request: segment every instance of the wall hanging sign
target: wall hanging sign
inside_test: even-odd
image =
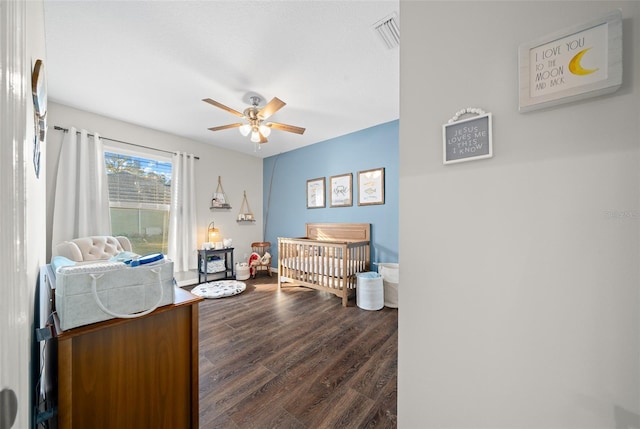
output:
[[[383,204],[385,200],[384,191],[385,185],[384,172],[384,168],[378,168],[359,172],[358,173],[358,206]]]
[[[528,43],[519,46],[519,111],[525,112],[615,92],[622,84],[622,19],[620,10],[616,10],[600,18],[553,33]]]
[[[320,178],[312,179],[307,180],[307,190],[306,194],[307,202],[307,208],[325,208],[325,177]]]
[[[330,207],[341,207],[352,206],[352,173],[330,177]]]
[[[39,59],[34,64],[32,75],[32,95],[34,107],[34,133],[33,162],[36,178],[39,178],[40,166],[41,144],[44,144],[46,139],[47,123],[46,119],[47,109],[47,89],[46,78],[43,61]]]
[[[443,125],[443,163],[448,164],[481,159],[493,157],[492,144],[492,115],[478,108],[467,108],[459,111],[447,123]],[[469,114],[476,115],[470,118],[460,119],[460,117]]]

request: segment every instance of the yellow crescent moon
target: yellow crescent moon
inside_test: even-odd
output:
[[[596,72],[599,68],[593,69],[587,69],[583,68],[580,62],[582,58],[587,51],[592,48],[587,48],[577,53],[570,61],[568,67],[571,73],[578,75],[587,75]]]

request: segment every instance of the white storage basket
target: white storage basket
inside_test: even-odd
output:
[[[172,304],[174,300],[173,262],[166,260],[158,263],[130,267],[122,263],[99,263],[60,268],[55,275],[55,307],[60,321],[61,329],[65,330],[114,318],[130,318],[139,317],[151,312],[160,306]]]
[[[372,272],[357,273],[357,287],[356,296],[357,306],[365,310],[379,310],[384,307],[383,288],[383,282],[382,278],[378,273]]]
[[[398,308],[398,299],[399,277],[399,263],[377,263],[379,273],[383,279],[384,303],[385,306],[391,308]]]
[[[236,280],[246,280],[250,278],[250,267],[245,263],[241,264],[236,264]]]
[[[225,258],[216,255],[211,257],[206,261],[204,259],[201,261],[200,272],[210,274],[216,273],[223,272],[226,270],[226,265]]]

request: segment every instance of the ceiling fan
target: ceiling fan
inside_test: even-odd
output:
[[[247,123],[235,123],[209,128],[212,132],[232,128],[239,128],[240,133],[245,136],[251,135],[251,141],[255,143],[266,143],[272,128],[279,130],[300,134],[304,134],[305,128],[274,122],[265,122],[268,118],[287,104],[276,97],[275,97],[263,107],[259,108],[261,98],[257,96],[250,96],[252,106],[245,109],[243,113],[237,111],[209,98],[202,99],[203,101],[220,108],[248,121]]]

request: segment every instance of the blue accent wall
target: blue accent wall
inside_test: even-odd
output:
[[[398,262],[398,227],[399,209],[398,205],[399,151],[399,119],[264,159],[263,169],[264,233],[265,240],[272,243],[273,266],[277,266],[277,237],[301,237],[305,235],[305,224],[309,222],[371,223],[371,260],[373,264],[377,262]],[[381,167],[385,170],[385,203],[381,205],[358,206],[357,172]],[[329,177],[348,173],[353,173],[353,204],[349,207],[329,207]],[[325,208],[306,209],[306,180],[324,177],[327,194]],[[372,264],[372,270],[377,270],[376,266]]]

